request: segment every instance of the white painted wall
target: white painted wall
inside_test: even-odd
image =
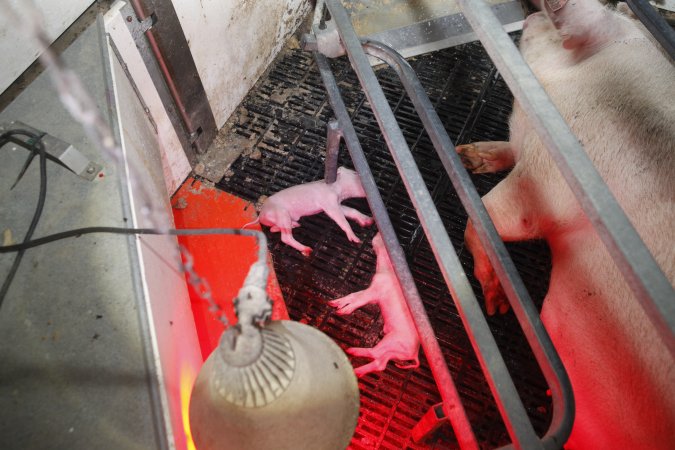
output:
[[[216,121],[217,127],[221,127],[281,49],[286,40],[296,29],[311,7],[309,0],[172,0],[174,6],[187,39]]]
[[[20,30],[16,29],[15,24],[8,21],[6,13],[0,9],[0,53],[2,62],[0,66],[0,93],[4,91],[18,76],[36,60],[40,53],[38,45],[34,42],[26,39],[24,33]],[[48,37],[53,41],[57,38],[92,4],[94,0],[32,0],[43,16]],[[18,12],[25,11],[22,7],[29,0],[8,0],[10,5]]]

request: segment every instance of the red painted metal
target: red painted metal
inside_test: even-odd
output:
[[[253,238],[228,235],[211,235],[209,236],[178,236],[179,243],[187,248],[194,260],[194,269],[199,276],[208,281],[215,301],[223,310],[230,324],[236,323],[232,301],[242,285],[249,268],[256,260],[256,244]],[[217,227],[239,228],[256,219],[256,212],[253,204],[237,197],[204,185],[200,181],[188,178],[172,198],[172,206],[176,228]],[[207,358],[216,346],[224,329],[223,325],[209,309],[209,305],[189,286],[192,309],[203,358]],[[289,319],[278,283],[269,257],[270,274],[268,293],[273,301],[273,320]],[[257,224],[248,229],[261,229]]]

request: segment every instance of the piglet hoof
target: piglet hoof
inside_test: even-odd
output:
[[[345,299],[337,299],[328,302],[328,305],[332,307],[336,308],[336,313],[339,315],[344,315],[349,314],[349,302],[344,300]]]
[[[302,250],[301,251],[304,257],[309,257],[311,255],[312,251],[312,249],[308,247],[307,247]]]
[[[372,217],[368,217],[360,223],[358,224],[363,227],[370,226],[374,223],[374,219]]]
[[[500,314],[504,314],[508,312],[510,306],[502,287],[497,280],[496,286],[492,286],[489,290],[484,289],[484,293],[486,304],[487,314],[491,316],[498,312]]]
[[[349,236],[349,240],[354,243],[359,244],[361,243],[361,240],[355,235],[351,235],[353,236]]]
[[[369,367],[365,367],[371,365],[369,364],[354,369],[354,372],[357,378],[361,378],[370,373],[374,370]]]

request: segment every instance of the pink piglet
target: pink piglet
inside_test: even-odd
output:
[[[371,362],[355,369],[356,376],[361,377],[371,372],[378,372],[384,370],[389,360],[400,361],[395,364],[401,368],[415,368],[419,366],[418,354],[420,345],[418,335],[410,312],[380,234],[378,232],[373,239],[372,244],[377,256],[376,272],[368,288],[329,302],[331,306],[338,308],[337,313],[341,315],[349,314],[361,307],[371,303],[378,304],[380,308],[384,323],[384,337],[372,348],[350,348],[346,352],[354,356],[370,358]],[[413,361],[409,364],[401,364],[402,361]]]
[[[367,226],[373,224],[373,219],[350,207],[340,204],[346,199],[366,196],[358,176],[355,172],[344,167],[340,167],[337,171],[337,178],[334,183],[328,184],[323,180],[302,184],[285,189],[272,195],[264,202],[257,221],[264,225],[269,226],[271,232],[280,232],[282,241],[301,252],[306,256],[311,253],[311,248],[300,243],[292,236],[292,229],[299,226],[298,220],[302,217],[324,212],[338,224],[352,242],[359,243],[359,238],[355,235],[346,218],[354,220],[361,226]]]

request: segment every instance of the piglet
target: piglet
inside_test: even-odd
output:
[[[337,313],[341,315],[346,315],[365,305],[373,303],[379,305],[384,323],[384,337],[374,348],[349,348],[346,353],[359,357],[371,358],[371,362],[355,369],[355,373],[359,378],[371,372],[378,372],[384,370],[389,360],[402,361],[414,361],[410,364],[395,363],[400,368],[415,368],[419,366],[418,352],[420,344],[418,335],[410,312],[380,234],[378,232],[373,239],[372,244],[377,257],[376,272],[369,287],[366,289],[329,302],[331,306],[338,308]]]
[[[673,449],[675,445],[675,359],[640,306],[596,232],[530,124],[522,108],[516,103],[511,117],[509,142],[483,142],[457,147],[466,165],[475,172],[490,172],[513,166],[511,172],[482,199],[501,237],[508,242],[544,238],[552,251],[552,270],[549,288],[540,315],[569,375],[575,397],[576,416],[566,449]],[[545,13],[537,13],[526,18],[520,50],[542,85],[585,148],[592,161],[671,283],[675,282],[675,92],[675,68],[654,44],[641,24],[592,0],[573,0]],[[464,237],[474,257],[475,273],[483,288],[489,314],[507,311],[509,304],[473,226],[469,223]]]
[[[271,196],[264,202],[257,220],[262,224],[270,227],[271,232],[281,232],[281,240],[288,245],[298,250],[308,257],[312,249],[296,241],[292,234],[292,229],[299,226],[298,220],[302,217],[324,212],[337,223],[351,241],[356,243],[360,242],[348,223],[347,218],[354,220],[361,226],[367,226],[373,224],[373,219],[350,207],[341,205],[341,202],[349,198],[366,196],[358,176],[355,172],[341,166],[337,171],[337,178],[334,183],[328,184],[323,180],[302,184],[285,189]]]

